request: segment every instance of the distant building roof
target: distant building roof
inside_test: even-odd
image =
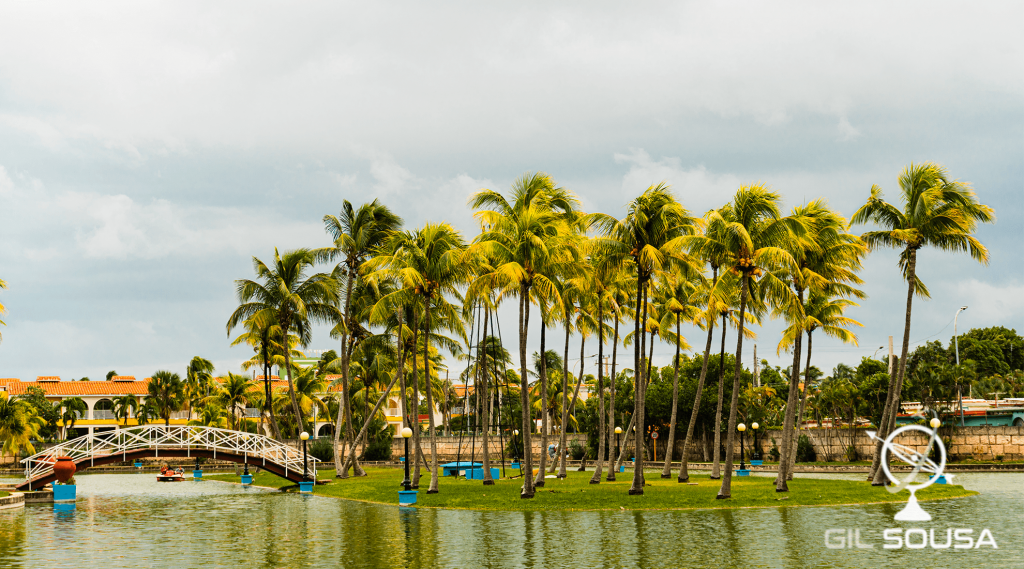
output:
[[[30,387],[36,387],[42,389],[47,396],[68,396],[123,395],[127,394],[136,395],[144,395],[148,393],[147,386],[149,378],[143,381],[125,381],[121,382],[105,381],[37,381],[31,382],[17,381],[6,383],[7,390],[13,395],[25,394]]]

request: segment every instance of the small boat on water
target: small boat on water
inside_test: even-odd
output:
[[[171,482],[184,481],[185,479],[182,469],[175,470],[170,468],[161,468],[161,473],[157,476],[157,481],[162,482]]]

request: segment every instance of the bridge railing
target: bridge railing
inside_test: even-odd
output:
[[[288,471],[303,472],[303,454],[301,450],[287,445],[263,435],[202,426],[179,426],[147,425],[120,429],[101,433],[85,435],[49,448],[21,460],[24,465],[26,478],[32,480],[51,473],[58,456],[69,456],[75,462],[122,454],[141,449],[154,449],[158,457],[161,449],[187,450],[201,450],[230,453],[277,464]],[[309,457],[310,465],[315,477],[317,459]]]

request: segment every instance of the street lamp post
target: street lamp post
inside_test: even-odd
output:
[[[622,428],[617,426],[614,431],[616,436],[616,454],[615,452],[616,459],[620,455],[621,451],[620,442],[620,436],[622,432]],[[612,467],[613,472],[615,467],[615,463],[613,460]]]
[[[959,313],[967,309],[967,306],[961,306],[958,310],[954,317],[954,336],[955,350],[956,364],[959,372],[959,367],[960,363],[958,345],[957,321]],[[960,382],[958,376],[958,395],[961,419],[961,426],[964,426],[964,414],[962,400],[962,389],[959,384]]]
[[[742,471],[746,470],[744,459],[744,443],[746,426],[741,422],[737,427],[737,429],[741,435],[741,461],[740,470]]]
[[[753,441],[754,448],[752,452],[752,459],[751,464],[753,467],[755,458],[759,460],[759,462],[761,458],[760,453],[760,448],[758,444],[757,437],[757,431],[759,428],[759,424],[756,422],[752,422],[751,425]]]
[[[308,466],[308,462],[307,443],[309,436],[308,432],[303,431],[300,435],[300,439],[302,440],[303,444],[303,455],[304,463],[303,476],[303,480],[309,480]]]
[[[407,427],[404,427],[401,434],[404,440],[404,454],[405,452],[404,463],[405,477],[402,483],[405,491],[411,491],[411,485],[409,463],[408,459],[409,451],[409,440],[413,433],[411,428]]]

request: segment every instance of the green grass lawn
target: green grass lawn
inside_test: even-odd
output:
[[[593,472],[583,473],[572,471],[565,480],[547,479],[544,488],[538,488],[534,500],[520,499],[521,479],[499,480],[492,486],[483,486],[481,481],[442,477],[439,483],[439,494],[426,494],[429,483],[429,473],[422,476],[417,506],[457,509],[500,510],[510,511],[536,510],[694,509],[857,504],[879,502],[906,502],[909,492],[890,494],[884,487],[873,487],[866,481],[831,480],[799,478],[789,483],[789,493],[776,493],[772,477],[732,477],[732,499],[716,500],[720,482],[703,475],[690,476],[695,485],[680,484],[674,479],[661,480],[658,472],[649,472],[644,496],[629,496],[627,492],[631,484],[632,472],[619,473],[617,481],[591,485],[587,483]],[[331,479],[330,484],[314,486],[314,494],[375,503],[396,504],[404,471],[397,469],[370,469],[366,477],[339,480],[333,478],[334,471],[318,471],[319,479]],[[978,493],[954,485],[933,485],[917,494],[921,501],[970,496]],[[297,492],[296,484],[262,471],[254,477],[254,485]],[[239,483],[239,475],[209,475],[207,479]]]
[[[0,491],[0,498],[6,497],[10,495],[10,493],[6,491]]]

